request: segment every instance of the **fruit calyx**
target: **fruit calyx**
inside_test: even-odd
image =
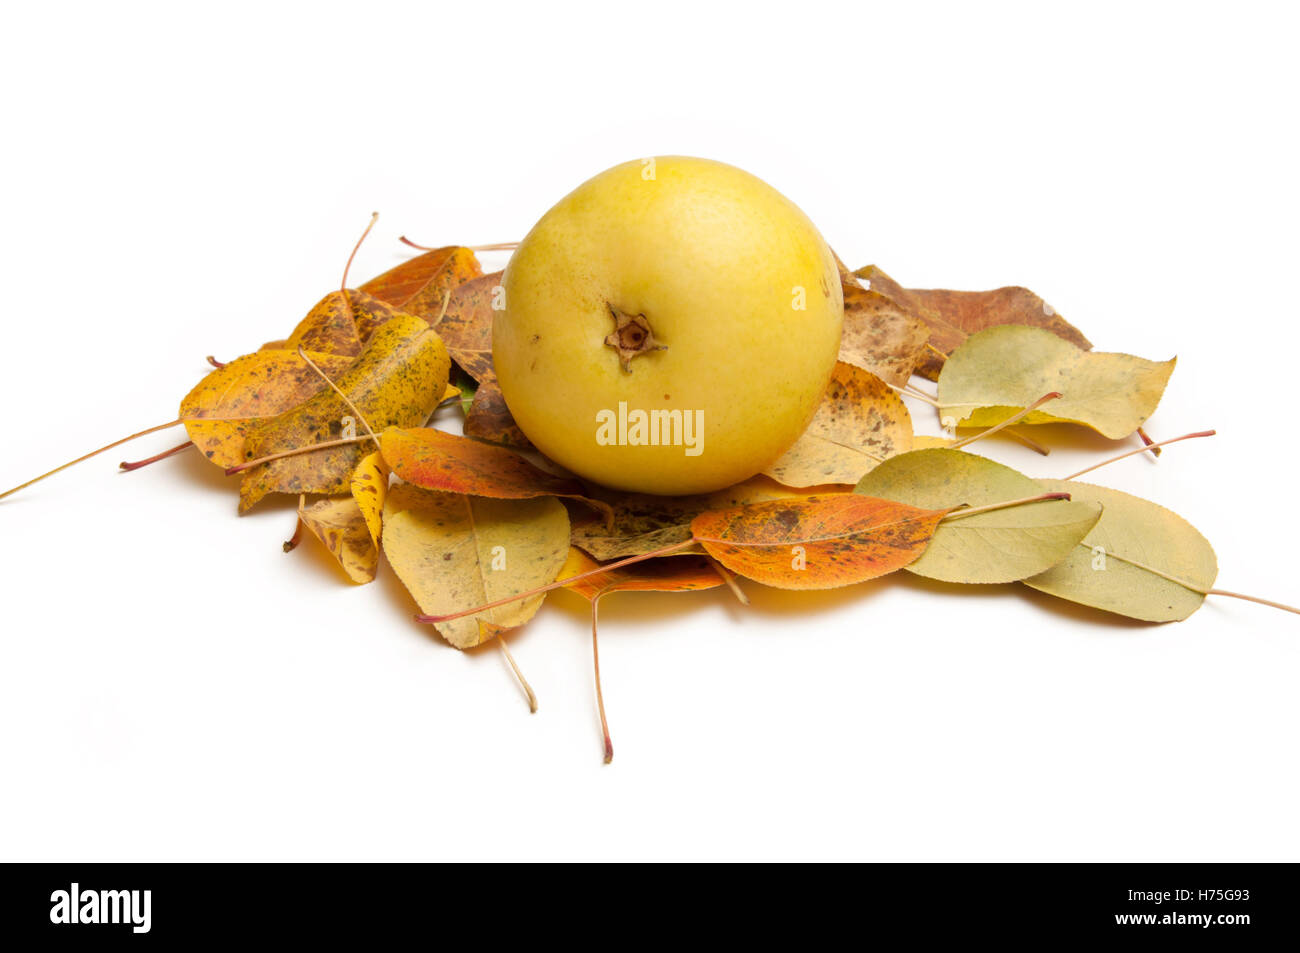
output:
[[[631,373],[630,361],[636,356],[653,351],[667,349],[667,345],[660,343],[655,337],[652,328],[643,314],[630,315],[610,305],[609,310],[615,322],[615,330],[604,339],[604,344],[617,351],[623,371]]]

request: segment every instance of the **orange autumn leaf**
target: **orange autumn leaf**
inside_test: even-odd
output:
[[[836,493],[791,500],[775,500],[699,514],[690,525],[694,539],[727,569],[765,585],[787,589],[826,589],[858,583],[902,568],[922,555],[939,522],[950,510],[930,510],[854,494]]]
[[[667,546],[685,544],[691,540],[690,524],[702,512],[724,509],[755,502],[815,495],[817,491],[784,487],[768,477],[758,475],[737,485],[709,494],[672,497],[593,490],[612,507],[613,519],[605,524],[592,520],[574,525],[571,541],[598,561],[607,561],[649,553]],[[835,492],[835,488],[822,488],[821,492]]]
[[[578,481],[558,477],[542,470],[510,450],[432,428],[389,428],[380,435],[381,452],[385,461],[403,481],[426,489],[500,499],[528,499],[549,496],[577,499],[600,512],[608,519],[613,517],[608,504],[586,497]]]
[[[359,290],[404,311],[434,323],[442,311],[444,299],[449,292],[465,282],[483,275],[474,251],[466,247],[449,246],[432,250],[407,261],[361,285]]]
[[[564,587],[593,602],[604,595],[617,591],[694,591],[716,588],[724,585],[724,580],[707,557],[693,555],[679,555],[656,559],[578,579]],[[577,576],[599,568],[600,564],[578,548],[571,546],[568,559],[558,577],[563,579]]]

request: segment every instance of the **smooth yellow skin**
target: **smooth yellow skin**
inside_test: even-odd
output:
[[[834,257],[811,221],[792,203],[756,177],[726,164],[697,158],[662,157],[619,165],[584,183],[553,207],[524,238],[504,274],[505,307],[493,321],[493,360],[505,400],[518,425],[544,454],[582,477],[615,489],[670,495],[707,492],[731,486],[761,471],[793,444],[813,417],[836,361],[843,317],[842,290]],[[703,411],[703,440],[700,455],[686,455],[684,446],[601,445],[596,439],[600,411],[618,412],[620,400],[632,410]],[[612,310],[643,316],[666,349],[636,355],[624,371],[617,351],[603,342],[616,327]]]

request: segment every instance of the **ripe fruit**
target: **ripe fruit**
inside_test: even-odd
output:
[[[515,251],[503,278],[505,304],[493,323],[493,360],[505,400],[520,427],[543,453],[581,476],[613,488],[662,494],[703,493],[735,484],[768,466],[801,435],[818,406],[838,353],[843,313],[842,291],[834,257],[814,226],[798,208],[764,182],[734,167],[701,158],[663,157],[621,164],[585,182],[544,215]]]

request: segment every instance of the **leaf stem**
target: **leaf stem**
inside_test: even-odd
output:
[[[1300,615],[1300,609],[1289,605],[1232,591],[1217,589],[1204,589],[1188,581],[1172,575],[1142,562],[1107,551],[1106,558],[1114,558],[1148,572],[1191,591],[1206,596],[1215,595],[1240,599]],[[1078,545],[1086,549],[1092,549],[1081,541]]]
[[[1102,461],[1063,478],[1067,480],[1071,480],[1104,466],[1135,455],[1145,453],[1170,444],[1189,439],[1214,436],[1217,432],[1214,429],[1186,434],[1181,436],[1143,446],[1120,454]]]
[[[1005,432],[1007,436],[1021,443],[1030,449],[1044,456],[1050,455],[1050,449],[1034,440],[1022,432],[1016,429],[1008,427]]]
[[[415,620],[422,623],[435,623],[448,621],[476,614],[556,589],[565,587],[575,582],[619,568],[673,553],[695,544],[696,540],[693,537],[685,541],[645,553],[632,556],[582,573],[469,609],[442,615],[416,615]]]
[[[106,451],[143,436],[176,426],[182,423],[181,418],[167,423],[158,425],[138,432],[109,444],[66,463],[0,494],[1,500],[17,492],[68,468]]]
[[[711,556],[706,556],[712,569],[719,575],[741,604],[746,606],[750,605],[750,599],[740,586],[735,576],[719,562]]]
[[[208,355],[205,360],[216,369],[224,368],[229,363],[216,360],[214,356]]]
[[[1260,604],[1300,615],[1300,608],[1261,598],[1230,591],[1217,589],[1207,590],[1206,595],[1217,595],[1235,598]]]
[[[1010,426],[1021,420],[1048,401],[1060,398],[1062,394],[1058,392],[1051,392],[1044,395],[1029,406],[996,425],[978,433],[954,442],[950,449],[958,449]]]
[[[227,476],[237,474],[245,470],[279,459],[323,449],[357,443],[371,438],[364,436],[360,436],[317,443],[269,455],[238,465],[227,468],[225,472]]]
[[[1139,426],[1136,431],[1136,433],[1152,454],[1153,458],[1158,458],[1162,452],[1160,448],[1163,444],[1154,442],[1151,437],[1147,434],[1143,427]]]
[[[297,349],[298,356],[330,386],[353,412],[361,422],[370,438],[374,441],[376,448],[380,448],[380,442],[365,417],[352,401],[308,355],[300,343]]]
[[[901,387],[886,382],[886,385],[901,395],[916,398],[938,410],[940,406],[937,400],[914,388],[909,384]]]
[[[536,713],[538,709],[538,703],[536,695],[515,660],[502,634],[498,632],[496,637],[499,646],[526,695],[531,713]]]
[[[592,642],[593,664],[596,696],[603,737],[604,749],[604,764],[612,763],[613,753],[613,747],[604,703],[600,672],[597,628],[599,599],[610,591],[610,587],[617,584],[612,583],[598,592],[592,599]]]
[[[944,516],[941,520],[955,519],[1024,504],[1043,501],[1062,500],[1070,501],[1071,495],[1067,492],[1049,492],[1043,494],[1014,500],[991,503],[975,507],[970,507],[955,509]]]
[[[282,544],[283,552],[289,553],[296,549],[301,542],[303,526],[303,522],[301,516],[305,501],[305,494],[301,494],[299,499],[298,512],[296,519],[294,531],[290,539],[286,541]]]
[[[518,249],[520,242],[505,242],[482,245],[466,246],[473,251],[506,251]],[[427,252],[438,250],[438,249],[418,244],[412,241],[405,236],[400,236],[399,241],[418,250]]]
[[[376,222],[379,216],[379,212],[373,212],[370,220],[354,247],[346,263],[341,282],[340,290],[346,299],[348,275],[355,256]]]
[[[132,462],[121,462],[119,466],[121,470],[129,472],[149,465],[184,451],[194,445],[192,441],[187,441],[181,444],[145,459]]]

